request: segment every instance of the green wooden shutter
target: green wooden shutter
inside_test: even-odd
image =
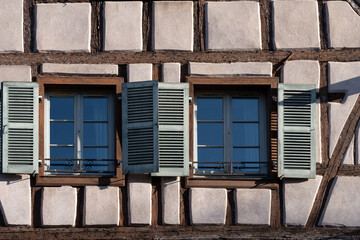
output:
[[[279,163],[278,176],[286,178],[315,178],[316,170],[316,159],[315,151],[316,143],[315,120],[316,94],[315,85],[285,84],[279,84],[278,91],[278,158]]]
[[[146,173],[159,172],[158,149],[158,81],[147,81],[143,82],[126,83],[122,84],[122,135],[123,157],[123,173]]]
[[[159,159],[160,171],[157,173],[152,173],[152,176],[189,176],[189,101],[189,88],[187,83],[159,83],[159,91],[158,95],[159,99]]]
[[[2,172],[5,173],[21,174],[22,173],[26,174],[38,173],[38,124],[39,112],[38,101],[39,89],[37,83],[19,82],[3,82],[1,92],[2,97],[1,106],[2,111],[1,115],[2,143]]]

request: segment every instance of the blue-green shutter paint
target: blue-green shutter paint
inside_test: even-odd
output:
[[[122,168],[124,174],[131,173],[146,173],[159,172],[158,149],[158,82],[156,81],[147,81],[145,82],[140,82],[126,83],[122,84],[122,135],[123,157],[123,164]]]
[[[315,118],[316,114],[315,110],[316,106],[316,85],[294,84],[279,84],[278,91],[278,161],[279,165],[278,170],[278,176],[281,178],[315,178],[316,172],[316,156],[315,152],[316,144]]]
[[[159,92],[158,94],[159,100],[159,165],[160,169],[158,173],[152,173],[152,176],[189,176],[189,85],[186,83],[159,83]]]
[[[38,140],[39,134],[38,129],[39,119],[39,89],[37,83],[21,82],[2,82],[1,94],[2,98],[1,105],[2,110],[1,115],[2,143],[1,149],[2,169],[2,173],[23,174],[31,174],[38,173]]]

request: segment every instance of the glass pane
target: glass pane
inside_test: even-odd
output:
[[[259,124],[257,123],[233,123],[233,145],[236,146],[259,146]]]
[[[232,105],[233,121],[258,121],[259,117],[258,114],[259,109],[258,108],[258,102],[259,102],[258,98],[233,98],[232,101]]]
[[[84,145],[87,146],[107,146],[107,123],[85,123],[84,122],[83,127],[84,135],[83,133],[84,140]]]
[[[53,159],[74,159],[74,148],[72,147],[50,147],[50,158]],[[65,161],[67,160],[50,160],[50,170],[73,170],[74,162],[71,160]]]
[[[50,97],[50,119],[61,120],[74,120],[74,98],[72,97]]]
[[[90,147],[92,148],[86,147],[83,148],[84,152],[83,157],[85,159],[107,159],[108,157],[107,150],[109,149],[105,148],[96,148]]]
[[[259,161],[259,148],[234,148],[233,153],[234,154],[233,159],[233,170],[234,172],[245,171],[259,171],[260,166]]]
[[[61,144],[63,145],[74,144],[74,123],[72,122],[50,122],[50,144]]]
[[[197,127],[198,135],[198,145],[205,145],[218,146],[222,146],[223,144],[223,123],[198,123]]]
[[[198,148],[198,170],[220,171],[224,171],[224,167],[222,163],[224,162],[224,155],[223,148]]]
[[[223,120],[223,99],[221,98],[203,98],[199,97],[198,99],[197,97],[197,119],[200,120]]]
[[[84,158],[87,159],[91,159],[89,160],[85,160],[83,163],[83,170],[86,171],[108,171],[109,167],[113,165],[114,160],[110,159],[112,160],[107,159],[108,157],[107,152],[108,148],[84,148]],[[99,159],[100,161],[90,160],[92,159]],[[100,159],[104,160],[102,162]]]
[[[108,112],[107,114],[108,107],[107,103],[108,101],[107,97],[84,97],[83,100],[83,119],[84,121],[91,120],[103,121],[107,121],[107,120]]]

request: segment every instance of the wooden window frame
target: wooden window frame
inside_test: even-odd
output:
[[[39,104],[39,161],[41,161],[41,166],[39,166],[39,173],[35,179],[35,186],[61,186],[65,185],[76,186],[88,186],[92,185],[103,186],[103,185],[110,186],[125,186],[125,175],[122,174],[122,164],[119,164],[115,159],[115,175],[111,177],[103,176],[90,176],[52,175],[46,175],[44,172],[44,158],[45,146],[44,129],[45,125],[44,98],[46,93],[46,89],[50,87],[52,89],[67,87],[88,87],[92,86],[99,87],[109,87],[113,89],[115,97],[114,102],[114,107],[115,147],[115,158],[121,162],[122,158],[122,153],[120,140],[121,136],[121,103],[117,100],[121,95],[121,85],[125,80],[122,78],[89,77],[38,77],[37,81],[39,84],[39,95],[42,99]]]
[[[268,176],[264,178],[235,176],[219,176],[210,177],[196,176],[194,174],[194,166],[193,162],[194,158],[194,101],[191,101],[189,108],[190,117],[189,118],[189,150],[190,154],[189,158],[190,166],[190,174],[185,180],[185,187],[211,187],[234,188],[259,188],[278,189],[277,167],[277,106],[273,103],[274,99],[273,98],[277,96],[277,89],[279,81],[278,77],[196,77],[188,76],[185,81],[189,83],[189,95],[193,100],[195,97],[195,90],[207,88],[219,89],[228,86],[233,88],[250,87],[254,88],[258,87],[263,89],[266,96],[267,134],[267,152],[269,164],[268,167]]]

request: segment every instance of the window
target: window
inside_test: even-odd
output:
[[[70,185],[74,186],[97,185],[104,185],[125,186],[125,177],[122,173],[121,164],[122,156],[120,140],[121,132],[121,90],[122,78],[102,78],[38,77],[37,81],[39,86],[39,95],[42,99],[39,104],[39,158],[41,162],[35,184],[39,186]]]
[[[114,164],[114,98],[112,92],[91,92],[87,91],[69,92],[60,92],[55,90],[46,93],[45,106],[46,125],[45,132],[45,174],[69,174],[92,175],[114,175],[115,171]]]
[[[194,134],[196,146],[194,156],[194,170],[196,175],[227,175],[266,176],[268,163],[267,156],[267,125],[265,92],[251,90],[243,91],[234,91],[230,90],[225,92],[213,91],[196,91],[195,95],[194,114],[194,120],[195,129]]]

